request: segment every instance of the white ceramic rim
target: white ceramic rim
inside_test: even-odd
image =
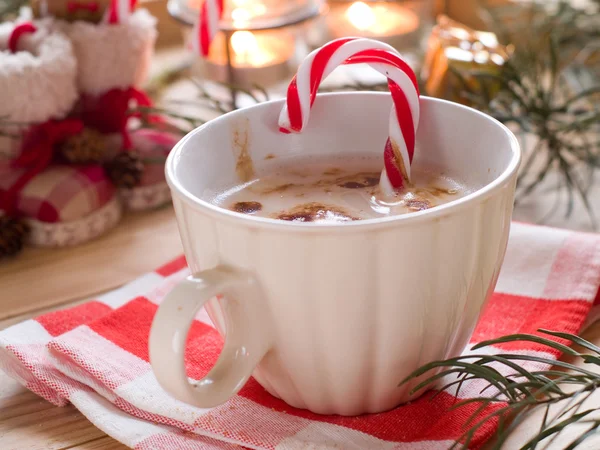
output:
[[[491,196],[513,181],[516,176],[521,160],[521,151],[519,143],[515,135],[502,123],[490,116],[474,109],[463,105],[436,98],[421,96],[432,102],[448,104],[455,108],[466,110],[496,124],[505,132],[509,139],[513,156],[506,169],[492,182],[464,197],[427,210],[401,215],[339,223],[310,223],[286,221],[249,215],[235,212],[214,205],[193,195],[180,184],[175,175],[175,166],[181,152],[189,139],[204,128],[207,124],[202,125],[189,133],[179,141],[170,153],[165,164],[166,179],[171,189],[183,200],[191,206],[207,213],[220,219],[238,222],[245,222],[249,226],[260,228],[275,229],[280,231],[311,232],[318,232],[367,231],[374,228],[407,225],[430,220],[442,217],[482,201]],[[234,119],[236,115],[247,113],[250,109],[278,102],[281,106],[286,99],[274,100],[224,114],[210,122]],[[319,94],[319,96],[364,95],[390,96],[386,92],[339,92],[337,93]]]

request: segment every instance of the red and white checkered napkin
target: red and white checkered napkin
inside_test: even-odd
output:
[[[103,431],[129,446],[139,449],[227,449],[241,446],[259,449],[445,449],[462,434],[462,427],[475,405],[448,412],[454,397],[443,392],[432,400],[429,394],[412,403],[386,413],[357,417],[320,416],[293,408],[267,394],[253,379],[227,404],[211,409],[198,409],[172,399],[157,384],[148,361],[147,341],[152,318],[164,294],[188,273],[184,259],[180,258],[116,291],[72,309],[47,314],[0,332],[0,367],[31,390],[57,405],[73,404]],[[506,334],[534,332],[540,328],[577,333],[589,316],[600,286],[600,236],[513,223],[509,248],[496,292],[473,336],[472,343]],[[197,379],[206,373],[218,356],[223,341],[202,313],[191,329],[187,365],[190,377]],[[554,358],[558,356],[532,343],[511,343],[502,349]],[[478,448],[493,434],[495,424],[490,424],[476,435],[473,447]],[[480,394],[478,386],[467,386],[459,393],[462,398]],[[490,348],[485,351],[500,352],[502,348]]]

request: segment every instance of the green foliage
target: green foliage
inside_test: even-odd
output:
[[[183,65],[158,75],[148,83],[147,92],[155,99],[160,99],[164,91],[175,82],[183,82],[190,83],[194,86],[196,95],[189,99],[162,99],[160,107],[137,107],[129,112],[139,118],[137,128],[169,129],[169,130],[183,135],[195,128],[205,123],[213,117],[208,117],[224,114],[240,108],[233,99],[243,95],[253,103],[260,103],[269,100],[269,95],[263,87],[255,86],[251,89],[225,84],[215,83],[219,91],[229,92],[230,96],[226,100],[220,97],[207,88],[205,83],[191,76],[187,65]],[[153,121],[151,116],[161,116],[169,119],[167,123]],[[194,110],[195,114],[178,112],[185,107]]]
[[[597,5],[585,10],[576,9],[564,0],[550,10],[547,5],[515,6],[509,9],[487,9],[487,16],[491,27],[505,43],[514,43],[514,53],[498,75],[475,70],[465,73],[454,73],[464,86],[461,93],[464,100],[512,127],[523,138],[533,135],[533,150],[528,153],[521,169],[518,186],[518,200],[522,199],[535,191],[551,172],[556,171],[560,176],[556,188],[557,194],[566,189],[568,200],[566,211],[567,217],[572,213],[575,196],[580,197],[595,228],[597,223],[588,195],[600,162],[600,110],[597,105],[600,98],[600,1],[596,0]],[[498,96],[491,96],[491,86],[501,86]],[[466,83],[466,77],[475,77],[480,83]]]
[[[463,383],[480,380],[484,386],[479,397],[457,402],[453,409],[458,409],[465,405],[476,403],[478,407],[467,420],[464,433],[452,448],[468,449],[475,434],[482,426],[492,420],[498,420],[498,431],[489,450],[499,450],[512,432],[534,408],[544,408],[544,416],[538,433],[520,448],[526,450],[540,448],[542,443],[546,445],[568,426],[574,423],[584,424],[567,449],[574,449],[599,432],[600,418],[591,415],[598,410],[583,404],[600,385],[600,374],[569,362],[559,361],[532,355],[507,353],[495,355],[477,354],[433,362],[422,367],[405,379],[401,384],[425,377],[411,392],[415,393],[428,388],[460,390]],[[483,342],[474,347],[473,351],[489,346],[518,341],[536,343],[561,353],[576,361],[581,361],[596,368],[600,373],[600,348],[576,335],[540,330],[543,336],[520,334]],[[528,371],[518,365],[524,361],[539,363],[543,370]],[[581,351],[558,342],[558,339],[579,346]],[[478,417],[491,406],[495,406],[493,413]],[[443,378],[447,384],[437,386]]]

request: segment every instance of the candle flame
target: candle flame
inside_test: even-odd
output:
[[[376,21],[376,17],[373,11],[370,6],[363,2],[357,1],[350,6],[346,12],[346,15],[351,24],[356,28],[362,31],[367,30],[373,26]]]
[[[247,31],[235,31],[231,37],[231,46],[234,52],[238,55],[247,55],[258,52],[258,44],[255,36],[251,32]]]

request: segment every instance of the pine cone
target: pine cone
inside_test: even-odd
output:
[[[140,183],[144,169],[144,165],[138,154],[130,151],[120,153],[111,160],[107,162],[104,166],[106,173],[109,178],[117,187],[131,189]]]
[[[29,231],[29,227],[23,221],[3,215],[0,215],[0,259],[10,256],[13,256],[20,252],[24,244],[25,238]]]
[[[106,156],[107,147],[105,138],[103,134],[91,128],[85,128],[78,134],[70,137],[61,144],[59,148],[60,152],[67,161],[74,164],[80,164],[99,163],[105,160]]]

